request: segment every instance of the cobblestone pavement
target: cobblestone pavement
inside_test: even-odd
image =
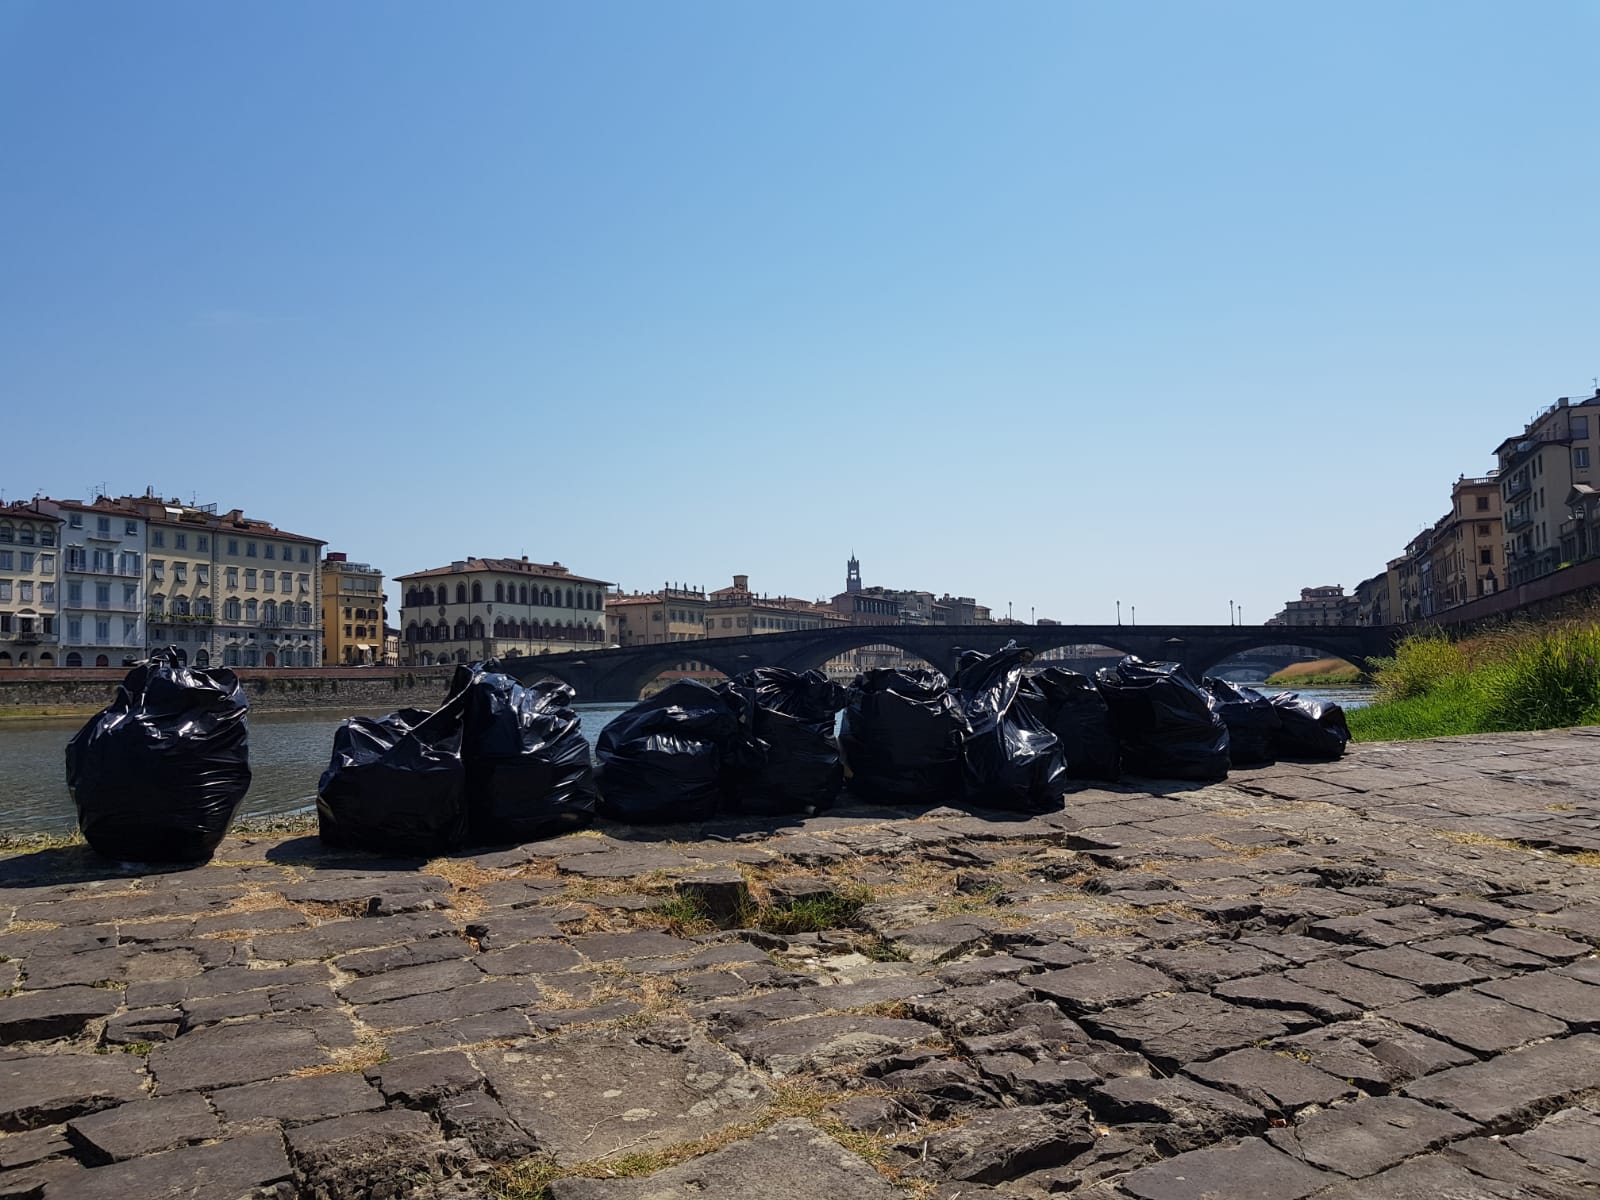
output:
[[[229,839],[212,865],[167,875],[109,869],[75,848],[0,859],[0,1132],[0,1196],[70,1200],[549,1197],[559,1200],[1074,1196],[1078,1200],[1557,1198],[1600,1195],[1600,730],[1356,746],[1343,762],[1238,771],[1226,785],[1083,790],[1057,815],[1023,820],[849,807],[775,831],[735,825],[656,831],[608,830],[426,864],[323,855],[314,837]]]

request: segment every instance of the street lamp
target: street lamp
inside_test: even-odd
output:
[[[1130,605],[1130,621],[1131,625],[1136,626],[1136,606]]]
[[[1229,601],[1230,615],[1230,626],[1236,623],[1234,614],[1235,604],[1231,598]]]
[[[1117,615],[1116,622],[1119,627],[1121,625],[1120,606],[1120,599],[1116,601]]]

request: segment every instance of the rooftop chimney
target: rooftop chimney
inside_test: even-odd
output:
[[[737,574],[733,576],[733,585],[736,590],[743,591],[748,591],[748,575],[742,574]]]

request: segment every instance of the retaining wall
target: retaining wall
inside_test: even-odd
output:
[[[452,668],[401,669],[384,667],[363,669],[337,668],[234,669],[254,709],[262,711],[326,708],[353,710],[435,706],[444,695]],[[128,673],[122,668],[13,669],[0,672],[0,710],[63,707],[95,708],[108,704],[116,685]]]

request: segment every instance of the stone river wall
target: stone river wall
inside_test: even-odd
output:
[[[432,707],[444,694],[450,669],[355,668],[247,669],[236,670],[254,709],[262,712],[323,708],[354,709],[363,708]],[[126,669],[85,668],[79,669],[23,670],[0,671],[0,717],[8,710],[75,708],[94,709],[108,702],[117,683],[126,675]]]

